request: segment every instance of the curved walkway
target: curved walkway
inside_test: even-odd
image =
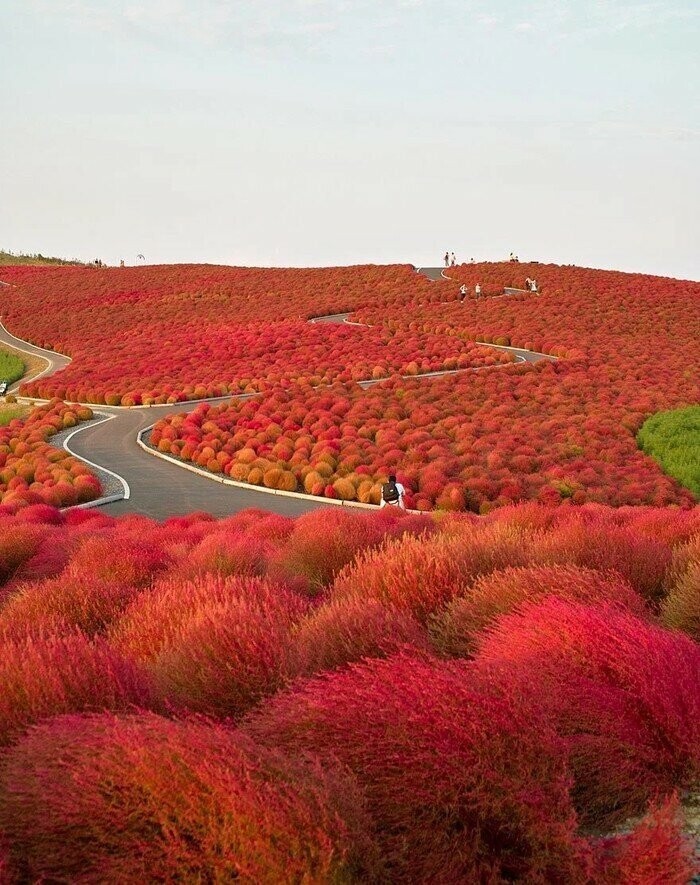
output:
[[[331,500],[304,496],[271,495],[255,486],[226,486],[214,475],[187,469],[170,459],[156,457],[137,444],[137,436],[151,426],[158,415],[193,411],[200,402],[217,403],[232,400],[230,396],[147,407],[116,407],[88,404],[103,419],[85,424],[69,435],[62,443],[65,449],[94,468],[105,470],[122,482],[123,492],[121,500],[106,503],[100,508],[110,515],[137,513],[159,520],[196,511],[206,511],[216,517],[224,517],[247,508],[261,508],[285,515],[294,516],[332,505]],[[23,381],[34,379],[66,367],[71,361],[69,357],[33,345],[14,336],[0,322],[0,342],[46,360],[46,369]],[[520,361],[533,362],[556,359],[548,355],[502,346],[484,345],[495,349],[512,352]],[[316,323],[347,322],[348,312],[310,319]],[[442,371],[412,377],[431,377],[455,373]],[[384,379],[360,382],[361,387],[368,387]]]

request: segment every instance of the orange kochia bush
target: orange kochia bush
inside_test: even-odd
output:
[[[61,507],[89,501],[99,497],[101,489],[99,481],[85,464],[62,449],[52,447],[48,442],[53,435],[63,430],[74,427],[80,422],[92,418],[92,410],[87,407],[54,400],[32,410],[26,418],[16,418],[0,429],[0,504],[11,510],[42,502]]]

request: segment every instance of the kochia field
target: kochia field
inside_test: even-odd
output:
[[[198,406],[190,417],[164,418],[155,428],[151,442],[161,450],[238,480],[330,497],[377,502],[379,483],[393,470],[408,489],[408,504],[418,508],[485,510],[523,500],[692,506],[693,497],[636,448],[635,433],[650,414],[700,401],[697,343],[700,338],[700,283],[571,267],[507,263],[466,265],[448,270],[453,279],[430,282],[407,266],[272,270],[185,266],[126,269],[7,269],[6,322],[13,333],[72,355],[73,363],[64,371],[25,387],[28,394],[126,406],[256,391],[260,397],[216,407]],[[512,365],[512,355],[475,346],[474,341],[516,346],[557,356],[556,362]],[[365,326],[308,324],[309,317],[343,311]],[[523,286],[526,276],[536,277],[541,293],[498,297],[505,286]],[[398,377],[455,368],[479,369],[436,378]],[[366,391],[355,383],[366,378],[387,379]],[[472,294],[461,303],[457,292],[463,281]],[[478,300],[472,295],[477,281],[485,294]]]

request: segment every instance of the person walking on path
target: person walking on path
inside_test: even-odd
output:
[[[456,266],[456,259],[455,254],[456,253],[452,252],[451,257],[451,266],[454,267]]]
[[[446,252],[444,258],[444,262],[446,268],[447,266],[448,268],[450,259],[449,255],[449,252]]]
[[[481,287],[479,283],[477,283],[475,287],[475,295],[478,299],[481,295]]]
[[[383,484],[381,496],[380,509],[388,505],[396,506],[404,510],[406,509],[404,501],[405,491],[404,486],[396,481],[396,475],[390,475],[387,482]]]

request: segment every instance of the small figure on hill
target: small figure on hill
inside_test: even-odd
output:
[[[124,259],[120,259],[120,267],[123,268],[125,267],[125,263]]]
[[[390,475],[387,482],[383,484],[382,489],[380,509],[388,505],[395,506],[405,510],[405,505],[404,500],[405,490],[404,486],[396,481],[396,475]]]
[[[470,260],[470,262],[471,264],[475,264],[475,259],[472,257]]]
[[[513,252],[511,252],[509,256],[509,260],[510,262],[514,262],[516,260]]]
[[[452,252],[450,261],[450,265],[453,267],[456,266],[456,259],[455,254],[456,253]]]
[[[459,290],[460,296],[460,302],[463,302],[468,292],[468,290],[465,284],[462,284],[462,285]]]
[[[525,282],[526,288],[528,291],[532,291],[532,283],[533,281],[528,277],[527,277]]]
[[[445,267],[449,266],[450,259],[449,252],[446,252],[444,257],[444,261]]]
[[[532,279],[530,282],[530,288],[532,292],[538,292],[538,287],[536,279]]]
[[[478,299],[481,295],[481,287],[479,283],[477,283],[475,287],[475,295]]]

